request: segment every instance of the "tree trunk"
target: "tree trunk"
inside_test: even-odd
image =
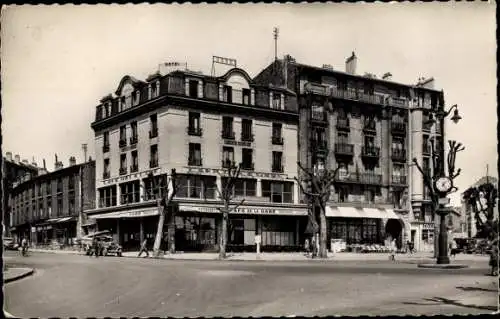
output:
[[[165,220],[165,210],[162,206],[159,200],[158,199],[157,205],[159,213],[159,217],[158,222],[156,235],[153,248],[153,256],[155,257],[159,257],[160,253],[160,247],[162,239],[163,229],[164,224]]]
[[[320,215],[320,237],[319,235],[320,244],[319,257],[322,258],[327,258],[327,225],[326,221],[325,208],[321,206]]]
[[[167,236],[168,240],[168,251],[172,254],[174,254],[176,250],[175,243],[175,215],[173,211],[168,215],[170,215],[167,232],[168,232]]]
[[[222,215],[222,223],[220,239],[219,252],[219,259],[225,259],[226,257],[226,252],[227,236],[228,234],[227,229],[227,225],[228,215],[227,211],[224,211]]]

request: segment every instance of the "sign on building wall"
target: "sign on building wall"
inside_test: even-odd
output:
[[[105,185],[114,184],[128,181],[135,180],[139,178],[146,178],[151,174],[156,175],[162,172],[163,171],[159,168],[155,168],[155,169],[150,170],[122,176],[101,181],[103,185]]]
[[[307,215],[307,210],[303,209],[304,210],[296,209],[298,210],[288,209],[278,209],[266,207],[240,207],[235,210],[234,209],[229,213],[234,214],[262,215],[282,215],[303,216]],[[179,211],[184,212],[189,212],[212,213],[221,213],[217,207],[203,206],[199,206],[179,205]]]
[[[253,172],[242,171],[244,170],[240,171],[240,177],[266,178],[273,179],[289,179],[288,175],[286,174],[273,173]],[[188,175],[189,173],[198,174],[222,174],[227,170],[223,169],[217,169],[197,167],[186,167]]]

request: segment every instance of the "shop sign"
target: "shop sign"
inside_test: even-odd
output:
[[[160,172],[160,168],[157,168],[150,170],[122,176],[105,180],[102,181],[103,185],[114,184],[142,178],[146,178],[151,174],[155,175],[156,174]]]
[[[252,172],[242,171],[240,173],[240,177],[260,178],[279,179],[286,179],[289,177],[285,174],[274,173]],[[222,174],[223,177],[226,169],[217,169],[197,167],[186,167],[188,174],[192,173],[193,174]]]
[[[423,229],[434,229],[434,224],[432,223],[424,223],[423,225]]]
[[[230,214],[238,214],[261,215],[307,215],[307,210],[293,210],[285,209],[281,210],[272,208],[256,207],[238,207],[240,208],[230,210]],[[190,206],[180,205],[179,210],[185,212],[193,211],[197,212],[206,213],[220,213],[220,210],[216,207]]]
[[[224,140],[224,144],[238,146],[251,147],[252,143],[250,142],[244,141],[228,140]]]
[[[112,218],[129,218],[140,217],[153,216],[158,215],[158,213],[157,209],[153,209],[151,210],[139,211],[135,211],[117,212],[104,214],[94,215],[92,217],[93,219]]]

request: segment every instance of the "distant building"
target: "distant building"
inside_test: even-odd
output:
[[[467,237],[471,238],[475,237],[477,233],[476,221],[476,217],[474,212],[472,206],[462,200],[462,208],[461,208],[464,213],[466,227]],[[488,182],[493,184],[496,187],[498,187],[498,179],[494,177],[490,176],[485,176],[480,178],[480,179],[470,186],[464,189],[464,191],[472,187],[477,187],[484,184]],[[495,219],[498,219],[499,214],[498,211],[498,197],[497,202],[494,209],[494,213]],[[460,197],[463,198],[463,192]]]
[[[9,204],[9,198],[11,197],[12,187],[14,182],[20,179],[28,179],[38,175],[39,173],[43,173],[43,168],[37,166],[35,162],[30,163],[26,160],[21,160],[19,155],[12,156],[12,152],[6,152],[5,156],[3,156],[2,167],[2,215],[4,236],[10,236],[10,226],[11,208]]]
[[[20,180],[13,184],[10,201],[11,211],[10,229],[14,237],[19,239],[26,236],[34,246],[48,245],[56,242],[61,245],[71,245],[71,239],[77,237],[85,220],[78,217],[82,211],[93,208],[95,204],[95,161],[76,164],[76,158],[71,157],[69,167],[63,167],[62,163],[56,160],[55,171],[48,173]]]

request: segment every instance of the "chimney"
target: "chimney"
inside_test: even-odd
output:
[[[29,165],[29,163],[27,159],[23,159],[22,162],[23,164],[28,165]]]
[[[356,75],[357,58],[354,51],[353,51],[351,56],[350,57],[346,59],[346,73],[354,75],[355,73]]]
[[[33,156],[31,165],[35,167],[37,167],[37,162],[36,164],[35,159]]]
[[[76,165],[76,158],[73,156],[72,155],[69,159],[69,166],[73,166]]]
[[[418,86],[429,89],[434,89],[434,79],[435,78],[431,77],[427,79],[422,77],[423,78],[419,78],[417,85]]]
[[[322,68],[325,69],[333,71],[333,66],[329,64],[323,64]]]
[[[46,162],[44,158],[43,161],[43,169],[46,170]]]
[[[20,157],[17,153],[15,156],[15,163],[19,163],[20,161]]]
[[[389,72],[388,72],[386,73],[382,76],[383,81],[384,80],[390,81],[392,78],[392,74]]]
[[[7,161],[13,162],[12,161],[12,153],[10,152],[6,152],[6,157]]]

